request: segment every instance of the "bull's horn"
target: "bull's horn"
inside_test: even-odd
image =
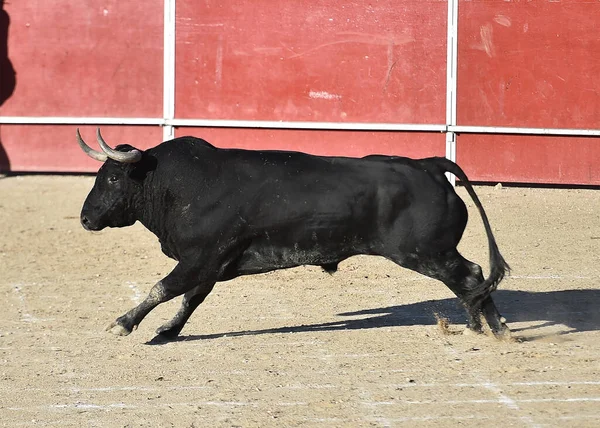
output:
[[[107,156],[113,160],[125,163],[133,163],[137,162],[141,159],[142,155],[140,151],[136,149],[126,152],[122,152],[112,149],[103,139],[100,132],[100,128],[97,128],[97,140],[100,146]]]
[[[95,160],[103,162],[107,160],[108,156],[104,153],[95,150],[91,148],[85,143],[80,134],[80,132],[78,128],[76,133],[77,135],[78,144],[87,155]]]

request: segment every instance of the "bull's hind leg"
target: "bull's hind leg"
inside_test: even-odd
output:
[[[458,297],[465,308],[468,316],[468,329],[477,333],[483,333],[482,316],[483,314],[493,333],[497,336],[501,336],[507,331],[507,327],[502,323],[501,318],[490,295],[481,302],[474,300],[469,296],[473,295],[472,291],[480,287],[484,280],[480,266],[471,262],[460,255],[456,249],[443,253],[425,256],[421,254],[410,257],[405,257],[395,261],[402,266],[416,271],[430,277],[441,281],[448,286],[453,293]]]
[[[489,296],[483,300],[481,307],[484,316],[490,328],[494,335],[498,338],[510,338],[510,331],[503,318],[498,311],[494,302],[491,296]]]
[[[116,335],[124,336],[130,334],[139,324],[150,311],[160,304],[165,302],[190,290],[197,284],[200,277],[197,269],[186,266],[180,262],[169,275],[154,285],[149,294],[140,304],[123,315],[107,326],[106,330]]]
[[[215,284],[214,282],[198,286],[184,294],[181,306],[175,316],[168,322],[156,330],[156,333],[162,337],[168,339],[173,339],[177,337],[183,328],[185,324],[194,311],[205,299],[212,290]]]
[[[457,253],[461,260],[468,268],[472,275],[472,278],[466,278],[461,288],[459,283],[459,290],[460,296],[455,290],[450,287],[461,300],[465,306],[467,312],[470,312],[480,320],[483,315],[490,329],[495,336],[499,338],[507,337],[511,334],[503,320],[490,294],[480,302],[471,300],[467,296],[473,288],[478,288],[485,280],[480,266],[466,259]]]

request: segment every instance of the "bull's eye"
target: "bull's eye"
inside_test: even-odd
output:
[[[108,179],[109,183],[113,184],[119,181],[119,178],[116,176],[110,176]]]

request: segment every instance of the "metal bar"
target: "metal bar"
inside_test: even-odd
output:
[[[456,163],[456,139],[457,135],[453,132],[449,132],[445,134],[446,136],[446,158]],[[447,178],[454,187],[456,183],[456,177],[451,173],[447,172],[446,175]]]
[[[447,127],[449,132],[462,133],[500,134],[506,134],[537,135],[570,136],[600,136],[600,129],[580,129],[558,128],[531,128],[509,127],[479,126],[462,126],[450,125]]]
[[[293,121],[266,121],[244,120],[223,120],[201,119],[175,119],[165,121],[174,126],[232,128],[259,128],[284,129],[331,130],[346,130],[369,131],[411,131],[434,132],[446,132],[446,125],[440,124],[409,124],[387,123],[361,123],[339,122],[315,122]]]
[[[79,125],[146,125],[183,127],[248,128],[325,130],[390,131],[458,133],[503,134],[568,136],[600,136],[600,129],[546,128],[495,127],[491,126],[469,126],[434,124],[361,123],[271,121],[191,119],[175,119],[127,117],[60,117],[46,116],[40,117],[30,116],[0,116],[0,124]]]
[[[438,124],[418,124],[372,123],[315,122],[273,121],[233,120],[191,119],[134,118],[96,117],[32,117],[0,116],[0,124],[77,124],[136,125],[159,125],[175,127],[204,127],[227,128],[256,128],[279,129],[336,130],[382,131],[446,132],[446,125]]]
[[[446,100],[446,121],[447,125],[456,125],[457,117],[457,104],[456,100],[457,94],[457,72],[458,50],[458,0],[448,0],[448,7],[447,30],[447,77]],[[456,134],[447,128],[446,141],[446,157],[456,163]],[[454,175],[450,173],[446,173],[447,178],[454,187],[456,180]]]
[[[175,59],[176,29],[175,16],[176,0],[164,0],[164,53],[163,66],[164,70],[163,75],[163,117],[167,120],[173,120],[175,112]],[[165,121],[163,129],[163,140],[165,141],[174,138],[174,126]]]
[[[74,125],[165,125],[165,120],[161,118],[133,118],[105,117],[52,117],[48,116],[44,117],[3,116],[0,116],[0,124],[41,124]]]
[[[456,125],[457,121],[456,103],[457,81],[458,31],[458,0],[448,0],[447,43],[447,82],[446,113],[446,123],[449,125]]]

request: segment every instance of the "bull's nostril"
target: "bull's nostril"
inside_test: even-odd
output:
[[[89,225],[89,221],[87,217],[84,215],[82,215],[81,218],[81,222],[84,227],[88,225]]]

